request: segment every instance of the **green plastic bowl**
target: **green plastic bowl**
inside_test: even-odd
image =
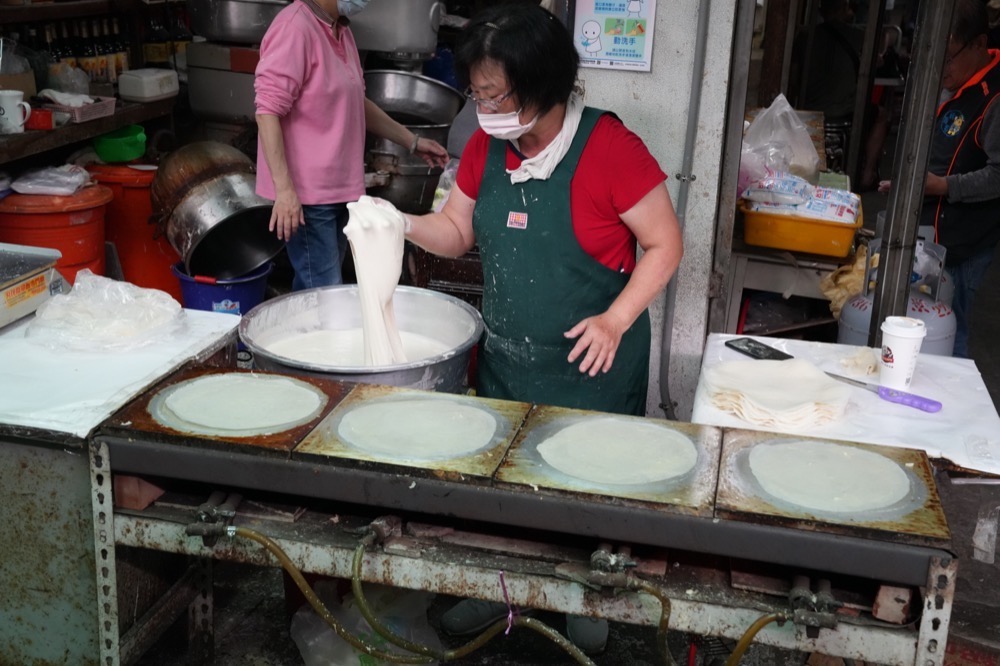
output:
[[[107,163],[127,162],[134,160],[144,155],[146,147],[146,136],[142,125],[131,125],[95,138],[92,145],[99,158]]]

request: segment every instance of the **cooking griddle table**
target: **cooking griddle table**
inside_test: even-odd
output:
[[[215,448],[227,451],[241,450],[253,455],[274,455],[287,458],[290,452],[349,391],[351,387],[343,383],[305,376],[272,375],[304,382],[316,389],[326,397],[314,416],[307,421],[272,433],[245,436],[221,431],[214,435],[198,434],[183,430],[177,423],[174,428],[157,416],[161,399],[179,386],[194,380],[230,374],[248,374],[271,375],[267,373],[225,368],[187,367],[174,374],[141,395],[107,421],[103,426],[110,431],[130,432],[150,441],[160,442],[167,447],[180,447]]]
[[[313,459],[336,458],[340,464],[376,470],[459,480],[477,478],[488,481],[494,474],[514,436],[518,431],[532,405],[526,403],[486,399],[376,385],[358,384],[334,409],[294,450],[295,457],[305,460]],[[479,409],[496,421],[496,428],[488,443],[474,450],[450,457],[410,454],[402,447],[397,457],[382,451],[373,451],[344,440],[339,431],[342,420],[357,408],[383,406],[391,407],[392,403],[416,399],[440,400],[451,406]]]
[[[933,473],[925,453],[919,450],[865,445],[847,442],[825,441],[831,446],[859,449],[877,454],[897,464],[906,475],[910,485],[908,494],[893,505],[878,509],[838,513],[812,510],[773,498],[758,484],[749,467],[749,455],[755,447],[799,441],[816,441],[800,437],[751,431],[727,430],[724,435],[716,507],[717,516],[738,520],[764,522],[804,530],[821,529],[828,532],[875,538],[889,538],[895,542],[946,548],[949,544],[950,533],[933,478]]]
[[[531,413],[518,434],[496,476],[498,486],[519,490],[530,489],[541,495],[572,497],[592,495],[595,500],[612,496],[620,503],[653,506],[660,511],[669,511],[704,517],[712,517],[722,432],[715,428],[682,423],[614,415],[548,406],[538,406]],[[576,478],[560,472],[547,463],[538,451],[539,444],[564,428],[608,418],[654,425],[688,439],[697,450],[698,458],[690,471],[675,477],[648,483],[628,485],[602,484]]]
[[[451,474],[430,475],[401,466],[367,469],[337,457],[302,454],[292,447],[289,455],[275,456],[268,447],[231,444],[219,439],[191,436],[180,438],[136,429],[124,413],[109,420],[97,434],[98,441],[108,446],[112,472],[148,475],[360,504],[394,511],[423,513],[582,536],[727,556],[862,577],[906,585],[925,585],[932,558],[952,558],[940,540],[937,548],[901,542],[888,532],[878,536],[826,532],[821,526],[808,529],[727,519],[716,515],[691,515],[666,504],[576,492],[552,492]]]

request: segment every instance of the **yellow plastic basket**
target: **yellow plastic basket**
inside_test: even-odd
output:
[[[750,245],[837,257],[845,257],[849,255],[853,246],[855,234],[863,225],[863,215],[860,209],[856,222],[852,224],[748,210],[742,201],[739,208],[744,218],[744,242]]]

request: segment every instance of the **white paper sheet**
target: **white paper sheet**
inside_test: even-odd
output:
[[[938,413],[930,413],[883,400],[870,391],[855,386],[843,419],[802,431],[782,431],[791,434],[908,448],[924,449],[931,458],[944,458],[963,468],[1000,475],[1000,418],[979,372],[972,360],[925,354],[920,354],[909,392],[941,401],[943,407]],[[877,384],[877,375],[861,376],[843,365],[841,361],[855,355],[860,348],[856,346],[762,337],[755,338],[799,358],[811,361],[823,370]],[[700,378],[694,401],[692,422],[723,427],[764,430],[718,409],[712,404]],[[723,361],[749,359],[744,355],[724,346],[724,341],[737,336],[714,334],[709,336],[701,371]]]
[[[0,423],[38,428],[83,437],[115,411],[156,381],[219,343],[235,329],[240,319],[234,315],[196,310],[186,310],[187,325],[183,331],[166,342],[130,351],[105,353],[51,350],[25,339],[25,329],[31,317],[0,330]]]

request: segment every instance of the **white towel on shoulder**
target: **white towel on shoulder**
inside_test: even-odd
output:
[[[568,151],[574,139],[584,108],[583,100],[574,92],[568,101],[562,128],[550,144],[537,155],[524,160],[517,169],[507,171],[511,178],[511,183],[515,184],[534,179],[545,180],[549,178]]]

